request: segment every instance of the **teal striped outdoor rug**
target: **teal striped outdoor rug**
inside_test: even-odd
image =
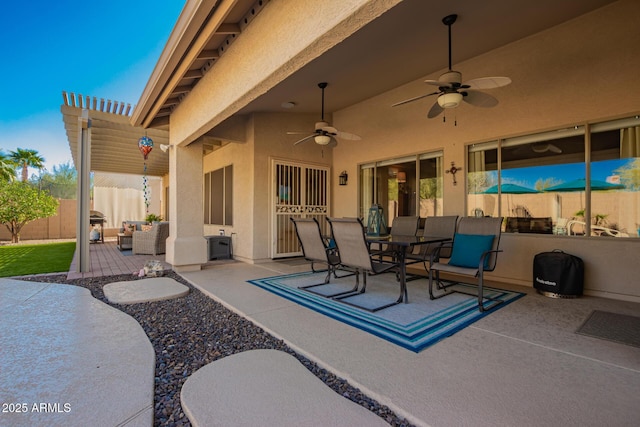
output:
[[[523,296],[521,293],[485,287],[485,295],[500,299],[505,302],[492,311],[481,313],[477,307],[477,297],[457,293],[435,300],[429,300],[428,291],[428,280],[422,279],[408,283],[409,295],[409,304],[398,304],[373,313],[298,288],[317,283],[322,283],[326,272],[302,273],[264,278],[248,281],[253,284],[289,300],[369,333],[412,351],[418,352],[444,338],[451,336],[460,330]],[[393,273],[367,277],[367,292],[344,300],[363,306],[372,307],[396,300],[399,295],[399,286]],[[355,276],[337,279],[332,277],[330,284],[311,288],[316,292],[330,294],[353,288]],[[457,285],[474,291],[476,286]]]

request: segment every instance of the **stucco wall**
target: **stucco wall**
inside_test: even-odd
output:
[[[295,146],[291,145],[300,137],[285,134],[289,131],[312,131],[318,115],[304,114],[254,114],[247,124],[247,143],[230,143],[204,157],[203,169],[204,173],[229,165],[233,165],[234,192],[233,197],[233,226],[205,225],[205,234],[217,234],[220,228],[225,229],[225,235],[232,235],[234,257],[249,262],[257,262],[271,257],[271,247],[273,243],[273,235],[270,211],[273,208],[271,202],[273,194],[272,160],[277,159],[326,166],[330,166],[332,149],[327,147],[322,148],[312,142]]]
[[[254,225],[253,214],[254,177],[253,164],[254,152],[253,129],[253,120],[248,120],[246,134],[247,141],[243,143],[230,143],[216,150],[212,153],[204,157],[203,166],[203,173],[207,173],[220,168],[231,165],[233,166],[233,226],[209,225],[204,225],[205,235],[217,235],[220,229],[225,229],[225,234],[232,237],[233,250],[234,258],[245,260],[252,260],[254,250],[252,236]]]
[[[514,81],[511,85],[490,91],[501,101],[495,108],[485,109],[464,105],[447,114],[447,122],[443,123],[442,118],[427,119],[426,114],[435,99],[431,98],[392,108],[392,103],[430,91],[420,79],[334,114],[334,126],[362,135],[363,141],[339,145],[334,151],[334,170],[346,170],[352,178],[357,176],[357,164],[439,149],[444,149],[444,163],[447,169],[452,161],[466,169],[465,158],[466,147],[471,143],[636,114],[640,111],[640,79],[636,76],[640,65],[640,26],[636,23],[640,13],[640,2],[622,1],[468,61],[454,65],[454,69],[461,71],[464,79],[495,75],[509,76]],[[593,293],[615,293],[617,297],[633,297],[640,300],[640,289],[631,278],[640,275],[637,257],[640,241],[636,239],[562,238],[551,236],[505,236],[502,246],[505,250],[497,269],[490,277],[530,285],[532,256],[537,252],[561,248],[584,257],[588,272],[585,287]],[[444,213],[463,215],[467,212],[464,179],[458,174],[458,186],[453,186],[450,175],[444,175]],[[333,216],[354,216],[357,212],[357,184],[334,188]],[[440,73],[423,77],[435,79]],[[454,116],[458,126],[453,125]]]

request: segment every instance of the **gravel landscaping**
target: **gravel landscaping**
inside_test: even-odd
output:
[[[248,320],[234,313],[202,293],[174,272],[169,272],[165,275],[189,287],[191,292],[185,297],[169,300],[128,305],[110,304],[103,295],[103,286],[114,281],[137,280],[135,276],[125,275],[86,279],[67,280],[65,275],[36,276],[22,279],[43,282],[65,283],[84,287],[90,290],[94,297],[130,315],[140,323],[152,343],[156,356],[155,383],[155,426],[191,426],[180,405],[180,389],[190,375],[203,366],[218,359],[240,352],[255,349],[274,349],[293,354],[308,369],[336,392],[372,411],[394,426],[411,426],[408,422],[395,414],[386,406],[381,405],[341,379],[290,349],[284,342],[275,338]]]

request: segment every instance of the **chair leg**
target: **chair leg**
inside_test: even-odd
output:
[[[328,270],[323,283],[320,283],[298,287],[298,289],[304,290],[308,292],[328,298],[332,298],[337,297],[343,295],[354,294],[358,293],[359,283],[359,274],[357,270],[354,272],[344,276],[338,276],[341,277],[347,277],[352,275],[356,275],[356,283],[352,289],[331,294],[325,294],[315,291],[310,288],[312,288],[325,285],[330,284],[330,278],[333,268],[330,266]]]
[[[366,282],[367,272],[363,270],[363,285],[361,290],[356,292],[335,297],[333,299],[342,303],[348,305],[371,312],[376,312],[383,309],[399,304],[400,300],[396,301],[373,308],[369,308],[361,305],[352,303],[347,301],[342,301],[343,299],[358,295],[365,293],[366,289]]]
[[[349,274],[345,274],[340,276],[337,275],[338,268],[334,266],[333,269],[334,278],[339,279],[337,278],[342,278],[352,276],[358,274],[356,271],[343,270],[341,269],[339,270],[345,271]]]
[[[458,282],[446,284],[440,281],[439,272],[437,269],[435,275],[436,286],[444,292],[436,296],[433,291],[434,273],[430,268],[429,273],[429,295],[431,300],[437,299],[453,293],[459,293],[472,296],[477,296],[477,301],[479,312],[485,312],[494,308],[505,301],[500,300],[500,299],[488,297],[484,295],[483,271],[481,269],[478,275],[477,294],[457,289],[447,291],[448,288],[457,284]],[[489,301],[489,304],[485,305],[485,301]]]
[[[434,274],[433,269],[429,269],[429,294],[430,300],[438,299],[447,295],[453,292],[447,292],[447,286],[443,284],[443,283],[440,279],[439,270],[435,270],[435,277],[436,287],[443,292],[439,295],[435,295],[433,291]]]
[[[478,307],[480,312],[488,311],[494,308],[500,304],[504,302],[504,301],[494,298],[484,296],[483,287],[484,286],[483,281],[483,272],[482,268],[479,272],[478,281]],[[486,306],[484,304],[484,299],[492,302]]]
[[[350,291],[344,292],[340,294],[335,295],[332,299],[339,300],[364,293],[365,293],[366,289],[367,281],[367,271],[362,271],[363,280],[363,284],[362,288],[358,291],[359,283],[359,270],[357,270],[356,277],[356,284],[354,288]]]

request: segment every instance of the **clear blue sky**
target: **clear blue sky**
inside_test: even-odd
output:
[[[62,102],[62,91],[73,92],[127,103],[136,104],[176,22],[185,2],[177,0],[110,0],[106,1],[86,0],[32,0],[3,1],[0,17],[0,94],[0,148],[5,153],[16,148],[35,149],[45,158],[47,170],[51,171],[54,166],[72,160],[60,109]]]

